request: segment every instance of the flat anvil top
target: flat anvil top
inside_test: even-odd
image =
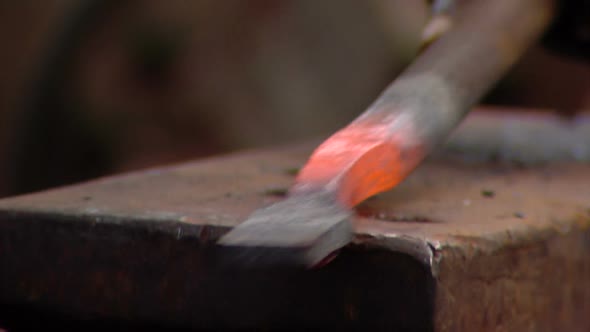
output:
[[[514,165],[495,163],[468,163],[439,156],[428,161],[396,189],[370,199],[359,206],[354,220],[355,240],[333,263],[300,278],[290,277],[289,282],[252,282],[252,276],[240,281],[238,275],[212,277],[203,263],[218,237],[258,208],[278,201],[294,180],[293,170],[302,166],[317,142],[273,150],[254,150],[183,164],[120,175],[0,201],[0,302],[37,303],[80,313],[139,319],[152,319],[199,326],[226,324],[241,326],[279,326],[286,322],[354,321],[360,324],[411,324],[398,314],[404,311],[417,322],[443,331],[476,330],[491,323],[490,316],[503,318],[507,329],[546,325],[563,327],[587,318],[590,303],[590,164],[570,162],[555,162],[532,165]],[[370,289],[378,284],[380,297],[368,291],[356,297],[349,290]],[[317,311],[309,310],[298,302],[317,303]],[[241,293],[257,287],[270,287],[247,296]],[[351,308],[340,310],[340,301],[351,301]],[[233,316],[233,320],[223,320],[223,313]],[[412,266],[400,253],[417,263]],[[208,313],[195,316],[195,310]],[[380,316],[391,305],[392,311]]]
[[[426,163],[394,190],[370,199],[358,207],[354,225],[359,239],[378,238],[383,245],[388,246],[387,240],[401,237],[437,248],[464,244],[465,239],[484,239],[489,248],[520,240],[521,235],[528,238],[549,229],[558,231],[571,227],[571,220],[587,218],[590,211],[590,166],[586,164],[568,163],[555,163],[526,167],[486,164],[469,164],[438,158]],[[255,209],[280,200],[293,181],[293,171],[301,166],[314,147],[315,143],[267,151],[247,151],[200,161],[110,177],[72,186],[0,200],[0,216],[54,216],[73,223],[77,222],[94,224],[111,223],[124,227],[128,224],[168,233],[178,238],[219,234],[242,221]]]

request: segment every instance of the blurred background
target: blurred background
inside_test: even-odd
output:
[[[23,0],[0,2],[0,189],[0,196],[15,195],[123,172],[196,159],[242,149],[275,145],[328,135],[357,116],[416,55],[420,48],[422,31],[430,18],[429,1],[401,0],[198,0],[141,0]],[[565,57],[539,45],[531,50],[485,100],[486,104],[532,109],[557,112],[567,116],[590,109],[590,62],[575,57]]]

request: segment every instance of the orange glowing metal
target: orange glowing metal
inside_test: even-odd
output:
[[[336,192],[336,196],[341,203],[348,207],[353,207],[369,197],[392,188],[400,182],[417,166],[424,154],[422,148],[411,144],[413,135],[408,129],[390,131],[392,120],[369,121],[365,119],[362,121],[355,122],[335,134],[318,147],[300,173],[297,179],[295,188],[324,188]]]

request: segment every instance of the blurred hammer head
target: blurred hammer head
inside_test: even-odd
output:
[[[296,193],[282,201],[256,211],[244,222],[233,229],[219,240],[222,262],[232,267],[300,267],[305,268],[314,266],[335,251],[349,243],[352,237],[351,211],[340,205],[335,198],[335,194],[324,191],[312,191],[303,193]]]

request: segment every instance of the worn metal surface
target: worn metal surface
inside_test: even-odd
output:
[[[19,305],[87,318],[112,318],[206,328],[298,328],[303,326],[388,330],[484,331],[488,330],[587,331],[590,326],[590,190],[590,164],[556,161],[538,164],[466,163],[441,157],[430,160],[393,191],[375,197],[358,207],[354,242],[329,264],[316,270],[230,270],[218,267],[214,241],[256,208],[279,200],[281,192],[293,182],[293,169],[302,165],[313,144],[267,151],[251,151],[218,158],[98,180],[92,182],[0,201],[0,295],[4,314],[10,306]],[[18,316],[0,314],[0,324]]]

